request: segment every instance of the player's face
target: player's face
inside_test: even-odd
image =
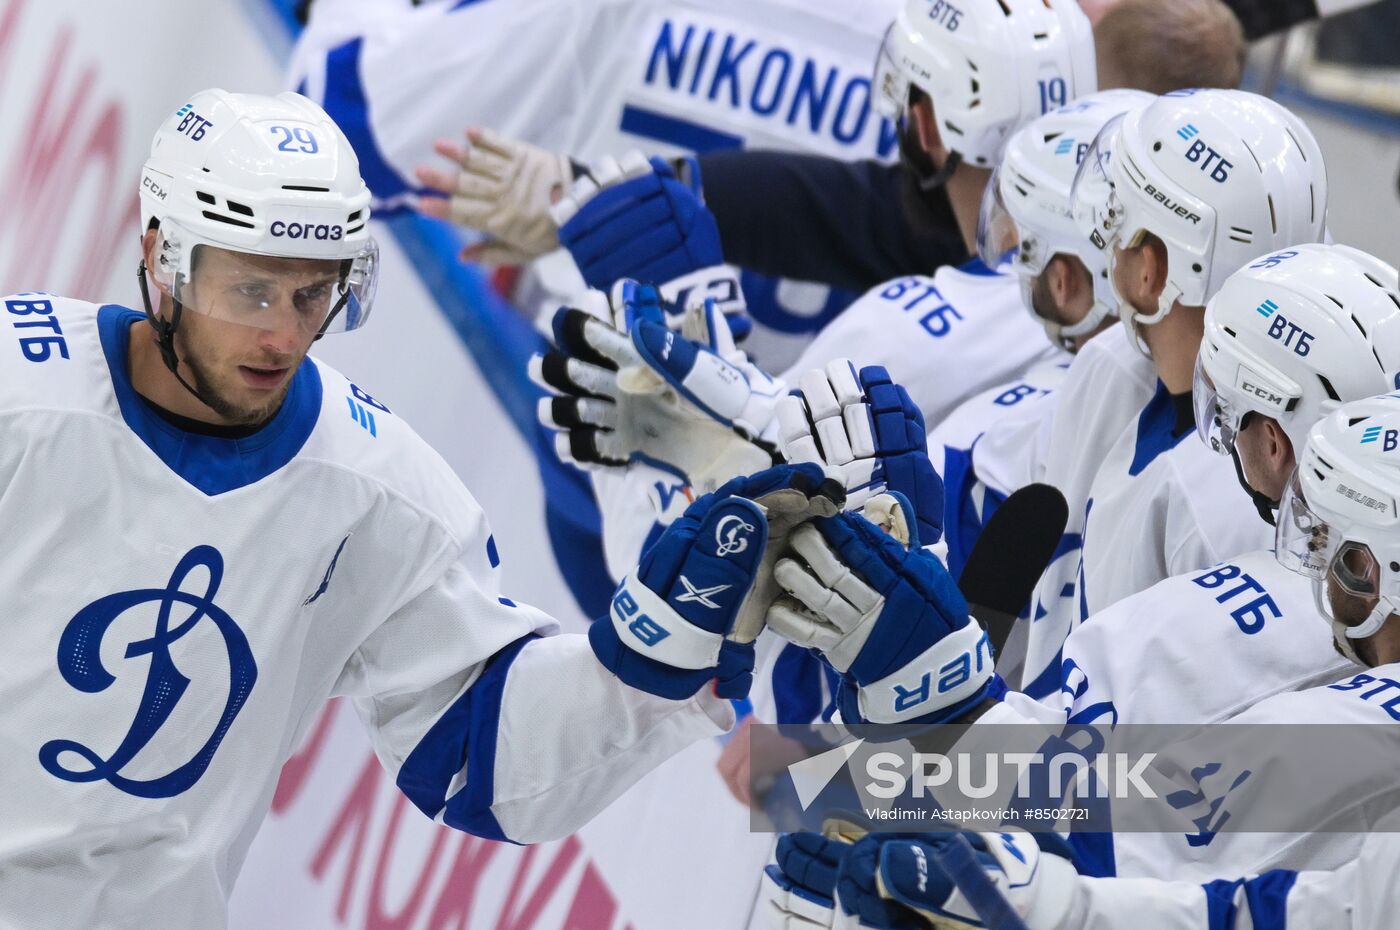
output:
[[[337,295],[339,263],[332,261],[272,258],[203,247],[190,285],[181,298],[193,311],[182,315],[178,345],[195,387],[199,388],[208,405],[230,424],[259,426],[277,412],[289,388],[293,375],[304,358]]]
[[[1072,256],[1058,254],[1050,260],[1043,272],[1034,279],[1031,290],[1033,311],[1041,318],[1065,327],[1073,326],[1083,321],[1093,307],[1094,298],[1092,277],[1082,261]],[[1063,297],[1057,297],[1051,276],[1057,276],[1064,282],[1060,290]]]

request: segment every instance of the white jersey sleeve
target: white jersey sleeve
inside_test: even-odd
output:
[[[621,469],[598,470],[591,474],[594,494],[601,512],[605,560],[612,579],[617,582],[637,564],[643,551],[689,506],[694,496],[687,483],[670,472],[642,463],[633,463]]]
[[[873,288],[832,321],[818,335],[784,377],[795,385],[803,373],[839,358],[851,358],[857,366],[882,365],[894,380],[906,388],[931,429],[944,420],[963,402],[995,386],[1011,382],[1038,362],[1063,360],[1064,353],[1047,341],[1043,329],[1023,305],[1017,279],[1005,268],[993,271],[976,259],[960,268],[942,267],[932,277],[916,276],[894,280]]]
[[[1009,494],[1004,485],[987,481],[973,463],[974,454],[988,431],[995,428],[1003,435],[1014,432],[1033,448],[1031,452],[1010,456],[1009,468],[1036,461],[1044,452],[1034,450],[1048,435],[1047,425],[1053,406],[1054,393],[1067,376],[1068,361],[1041,361],[1014,380],[992,388],[966,400],[928,434],[929,455],[944,482],[945,500],[944,519],[945,561],[953,577],[958,577],[983,526]],[[1031,477],[1010,486],[1012,491],[1035,480]],[[991,464],[984,458],[978,460],[981,467]]]
[[[1150,362],[1130,344],[1124,326],[1112,326],[1089,341],[1074,358],[1061,385],[1047,398],[1028,402],[1024,410],[991,424],[972,451],[972,466],[981,481],[1010,494],[1027,478],[1052,485],[1065,496],[1069,513],[1066,528],[1032,600],[1031,624],[1018,624],[1007,654],[1025,658],[1028,650],[1038,650],[1021,668],[999,667],[1006,679],[1040,698],[1057,690],[1059,685],[1058,649],[1069,629],[1074,587],[1077,583],[1087,502],[1095,476],[1117,438],[1151,396],[1156,377]],[[1034,424],[1034,441],[1027,435]]]
[[[1055,930],[1115,930],[1128,926],[1141,930],[1380,930],[1391,926],[1393,915],[1400,904],[1391,876],[1400,863],[1400,841],[1390,833],[1369,836],[1357,861],[1331,871],[1274,870],[1246,878],[1217,880],[1201,884],[1164,880],[1081,877],[1069,911]]]
[[[1152,724],[1211,723],[1229,719],[1269,696],[1334,681],[1356,668],[1332,649],[1330,628],[1318,618],[1309,580],[1278,565],[1272,551],[1261,549],[1196,572],[1174,576],[1092,615],[1069,634],[1064,646],[1059,700],[1066,702],[1070,723]]]

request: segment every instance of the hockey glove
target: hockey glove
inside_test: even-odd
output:
[[[838,908],[843,916],[870,927],[932,927],[944,930],[1023,927],[1027,930],[1061,930],[1079,885],[1067,844],[1057,835],[1016,832],[906,835],[877,833],[858,842],[841,860],[836,881]],[[972,847],[972,862],[958,855],[959,835]],[[963,869],[979,869],[982,874],[964,875]]]
[[[888,490],[898,492],[912,503],[921,546],[939,542],[943,528],[944,486],[929,457],[923,416],[904,388],[892,382],[885,368],[878,366],[864,367],[858,374],[851,360],[842,359],[829,362],[823,370],[808,371],[800,380],[800,393],[780,399],[777,406],[779,436],[785,456],[791,462],[808,461],[819,463],[847,489],[847,510],[859,511],[869,499]]]
[[[425,197],[419,201],[420,212],[486,233],[487,240],[466,247],[461,258],[493,265],[524,263],[559,248],[558,232],[550,213],[551,204],[566,193],[574,180],[569,158],[486,130],[468,130],[468,146],[438,141],[434,150],[458,164],[457,171],[424,166],[415,171],[420,182],[447,197]]]
[[[634,150],[618,162],[607,158],[592,167],[553,208],[561,242],[570,252],[588,286],[606,291],[623,277],[658,283],[665,300],[683,309],[710,298],[729,319],[736,338],[743,339],[751,327],[736,270],[724,265],[717,223],[699,196],[699,166],[691,159],[688,183],[679,179],[670,165],[658,158],[648,159]]]
[[[767,625],[794,643],[816,649],[842,679],[837,696],[837,706],[845,723],[944,723],[958,718],[999,687],[986,634],[969,614],[967,604],[939,558],[915,545],[910,549],[860,515],[844,514],[797,528],[791,536],[795,558],[780,559],[775,571],[777,582],[789,596],[779,599],[769,611]],[[881,496],[867,505],[867,513],[894,514],[908,506]]]
[[[543,425],[558,432],[555,449],[563,460],[585,467],[620,467],[632,462],[646,462],[677,475],[703,494],[735,476],[752,473],[781,460],[771,439],[777,432],[772,407],[785,390],[785,385],[760,371],[734,344],[725,319],[708,300],[686,312],[680,333],[669,330],[655,287],[624,280],[614,290],[613,307],[630,330],[624,333],[582,310],[565,308],[555,315],[554,327],[557,349],[531,360],[531,376],[555,396],[541,400],[538,414]]]
[[[674,700],[690,697],[713,678],[718,697],[743,698],[751,686],[754,657],[753,641],[761,630],[763,617],[777,590],[771,574],[779,552],[793,526],[818,515],[837,513],[841,502],[840,489],[812,465],[779,467],[733,481],[696,501],[645,553],[637,569],[622,581],[615,593],[608,618],[592,624],[589,640],[600,662],[630,686]]]

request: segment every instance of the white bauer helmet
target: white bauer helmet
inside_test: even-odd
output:
[[[1297,116],[1269,99],[1239,90],[1179,90],[1107,124],[1086,156],[1075,183],[1074,209],[1092,243],[1105,251],[1136,246],[1147,232],[1161,239],[1167,250],[1167,280],[1155,313],[1143,314],[1125,306],[1120,309],[1131,329],[1160,322],[1178,300],[1185,306],[1203,307],[1232,273],[1261,256],[1298,244],[1324,241],[1328,184],[1322,154],[1311,132]]]
[[[1092,332],[1109,316],[1117,314],[1117,303],[1109,278],[1108,255],[1086,241],[1071,211],[1071,191],[1078,168],[1097,135],[1110,120],[1151,103],[1157,97],[1141,90],[1115,89],[1085,96],[1022,127],[1010,138],[1002,158],[984,195],[978,229],[978,252],[986,266],[996,268],[1008,251],[1015,249],[1012,262],[1021,284],[1023,301],[1032,314],[1032,284],[1057,254],[1077,258],[1092,276],[1094,304],[1083,320],[1068,327],[1038,316],[1052,342],[1068,347],[1073,338]]]
[[[370,313],[377,284],[378,248],[368,229],[370,194],[359,173],[358,159],[344,134],[317,104],[290,91],[271,97],[210,89],[195,94],[158,129],[142,173],[140,195],[144,230],[159,222],[156,266],[149,271],[176,301],[178,308],[249,325],[261,325],[253,302],[200,294],[191,286],[197,254],[206,247],[261,257],[341,261],[340,280],[333,292],[296,300],[297,326],[319,333],[352,330],[364,324]]]
[[[890,119],[904,115],[911,86],[931,97],[941,138],[953,157],[983,168],[994,168],[1011,133],[1028,121],[1097,89],[1096,63],[1090,22],[1074,0],[913,0],[907,0],[884,38],[875,69],[875,106]]]
[[[1322,616],[1331,623],[1338,651],[1359,664],[1366,664],[1358,654],[1354,642],[1374,635],[1392,613],[1400,612],[1400,488],[1400,394],[1391,394],[1347,403],[1314,426],[1282,501],[1277,527],[1276,557],[1283,566],[1313,579],[1315,601]],[[1361,607],[1340,618],[1329,592],[1329,584],[1363,601],[1376,599],[1370,610]]]
[[[1364,252],[1342,245],[1305,244],[1268,255],[1232,275],[1207,306],[1193,389],[1197,426],[1202,439],[1219,454],[1230,454],[1246,414],[1255,413],[1277,420],[1297,452],[1304,447],[1310,428],[1340,405],[1400,388],[1400,277],[1395,268]]]

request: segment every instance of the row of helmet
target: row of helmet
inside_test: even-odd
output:
[[[1278,508],[1277,554],[1285,564],[1316,579],[1317,602],[1343,653],[1356,660],[1355,640],[1372,635],[1400,605],[1400,393],[1400,348],[1400,278],[1393,267],[1364,252],[1327,242],[1327,178],[1321,149],[1302,119],[1268,99],[1233,90],[1184,90],[1161,96],[1123,89],[1098,92],[1090,26],[1074,0],[972,0],[958,4],[909,0],[886,36],[875,72],[879,99],[887,115],[902,118],[918,92],[929,97],[941,140],[953,162],[994,170],[985,193],[978,230],[978,254],[992,268],[1009,261],[1020,277],[1027,309],[1033,309],[1032,286],[1057,256],[1076,264],[1093,284],[1092,309],[1070,325],[1042,318],[1051,338],[1068,346],[1120,314],[1141,348],[1143,329],[1161,322],[1176,307],[1207,307],[1193,387],[1198,431],[1216,452],[1234,454],[1234,439],[1252,414],[1276,420],[1297,452],[1299,466]],[[1134,248],[1153,236],[1166,254],[1165,279],[1153,306],[1136,305],[1119,293],[1111,265],[1115,251]],[[1326,593],[1329,576],[1344,592],[1376,602],[1363,622],[1339,622]]]

